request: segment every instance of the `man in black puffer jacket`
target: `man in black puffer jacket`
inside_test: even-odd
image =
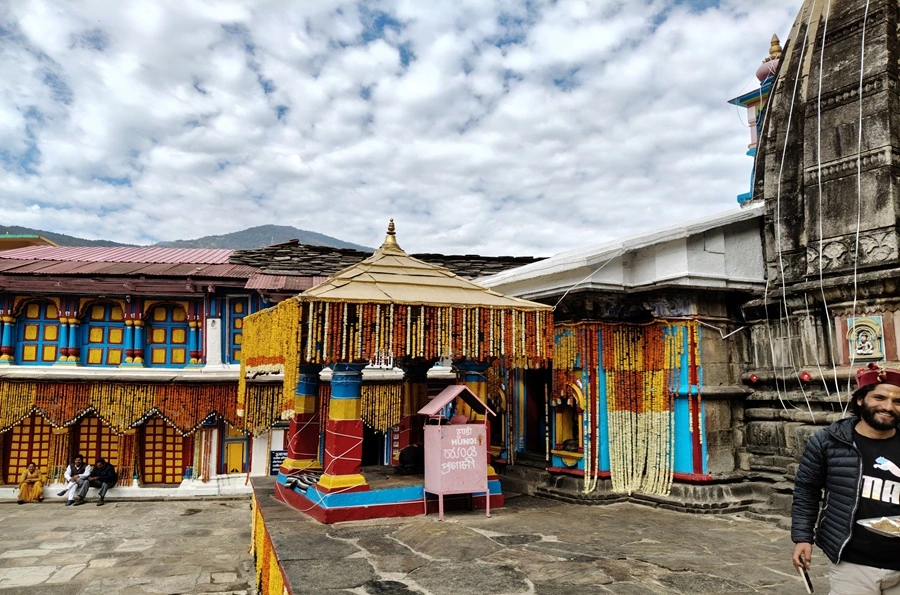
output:
[[[831,562],[829,577],[832,595],[900,594],[900,532],[896,538],[880,535],[857,524],[856,520],[900,515],[900,438],[897,428],[900,423],[900,372],[871,366],[857,373],[858,390],[852,395],[851,406],[856,417],[840,420],[814,434],[805,449],[795,478],[791,535],[795,545],[792,556],[793,566],[809,568],[813,542],[821,548]],[[824,507],[819,511],[824,488]]]

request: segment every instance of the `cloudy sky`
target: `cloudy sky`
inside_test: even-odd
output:
[[[751,160],[745,153],[749,137],[744,112],[725,101],[759,86],[753,72],[767,54],[772,33],[785,39],[802,0],[408,0],[365,2],[261,0],[203,2],[198,0],[5,0],[0,11],[0,223],[139,244],[225,233],[268,223],[294,226],[377,247],[392,216],[401,245],[410,252],[546,255],[736,208],[735,196],[748,190]]]

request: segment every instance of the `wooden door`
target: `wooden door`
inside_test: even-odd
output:
[[[7,453],[6,480],[8,484],[17,484],[20,473],[26,468],[28,461],[33,461],[41,472],[46,474],[48,470],[52,426],[42,417],[33,413],[19,424],[6,432],[4,453]]]
[[[144,424],[143,439],[144,437],[142,468],[144,483],[154,483],[173,484],[182,482],[185,469],[185,458],[184,453],[186,439],[179,435],[176,430],[159,418],[152,418]]]

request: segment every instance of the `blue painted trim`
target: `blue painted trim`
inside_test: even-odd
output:
[[[692,435],[690,431],[690,415],[689,398],[686,396],[678,395],[675,400],[674,407],[675,438],[674,443],[674,472],[690,474],[693,473]]]
[[[424,511],[424,486],[410,486],[357,492],[333,493],[324,493],[311,486],[305,493],[297,489],[293,491],[303,496],[313,504],[320,507],[329,509],[363,507],[367,506],[416,502],[422,502]],[[488,493],[495,495],[502,494],[502,488],[499,480],[488,480]],[[286,487],[287,476],[279,472],[276,481]],[[485,496],[486,492],[472,493],[472,496]]]
[[[608,407],[607,380],[605,371],[602,367],[602,354],[598,373],[598,396],[597,400],[599,417],[598,430],[599,431],[597,444],[600,451],[600,471],[610,471],[611,468],[609,450],[609,430]],[[598,332],[598,355],[603,353],[602,332]]]

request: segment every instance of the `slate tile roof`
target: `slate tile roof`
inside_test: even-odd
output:
[[[296,240],[261,248],[234,251],[231,256],[232,263],[258,267],[261,272],[273,275],[288,275],[326,277],[352,266],[369,257],[373,253],[349,249],[343,249],[303,244]],[[447,268],[453,273],[467,279],[472,279],[496,273],[542,260],[538,257],[529,257],[462,255],[447,255],[427,253],[409,255],[425,262]]]

